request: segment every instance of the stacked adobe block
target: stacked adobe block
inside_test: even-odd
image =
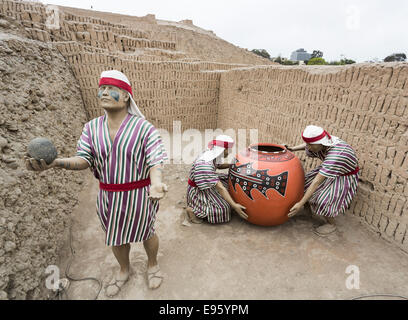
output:
[[[80,85],[86,113],[89,119],[102,115],[104,111],[99,108],[96,96],[99,76],[103,70],[116,69],[126,73],[134,89],[134,98],[142,112],[157,127],[171,131],[173,127],[173,120],[181,121],[182,129],[192,128],[203,129],[216,126],[218,95],[219,73],[208,71],[229,69],[246,65],[205,61],[189,56],[186,52],[177,51],[177,44],[172,36],[167,40],[151,38],[159,34],[157,30],[153,32],[143,24],[144,30],[118,23],[113,23],[103,19],[79,14],[74,14],[75,10],[80,13],[84,10],[61,7],[51,7],[31,2],[2,1],[0,5],[0,13],[22,22],[32,39],[53,43],[68,61]],[[251,53],[243,52],[254,62],[267,61]]]

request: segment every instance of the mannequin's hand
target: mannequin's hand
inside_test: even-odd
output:
[[[168,189],[167,185],[163,183],[159,183],[161,184],[151,185],[149,194],[149,198],[152,200],[159,200],[163,198]]]
[[[47,170],[54,167],[55,165],[55,160],[50,164],[49,165],[42,159],[39,161],[33,158],[25,157],[24,157],[27,170],[34,171],[42,171]]]

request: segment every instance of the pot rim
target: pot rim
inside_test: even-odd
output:
[[[249,145],[248,150],[251,152],[255,152],[265,154],[282,154],[287,152],[288,151],[285,146],[277,144],[267,143],[256,143]],[[252,149],[256,146],[262,146],[277,147],[282,149],[282,151],[274,151],[276,152],[268,151],[263,151]]]

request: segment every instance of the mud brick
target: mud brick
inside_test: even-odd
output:
[[[383,104],[385,103],[386,96],[383,94],[381,94],[377,99],[375,103],[376,103],[375,106],[374,111],[379,113],[380,112],[381,112],[383,108]]]
[[[404,186],[406,183],[406,177],[402,177],[404,176],[400,175],[400,171],[397,169],[395,173],[395,174],[397,177],[397,181],[395,186],[394,187],[394,191],[399,194],[402,195],[404,194]]]
[[[103,42],[104,40],[103,31],[97,31],[96,34],[97,34],[97,38],[96,40]]]
[[[380,181],[383,186],[387,186],[389,178],[390,178],[391,172],[388,168],[383,168],[381,172],[381,176]]]
[[[400,196],[397,201],[396,207],[395,207],[394,211],[396,216],[402,216],[405,211],[408,216],[408,211],[406,211],[408,208],[408,203],[406,198],[401,196]]]
[[[390,210],[389,209],[392,197],[390,194],[386,193],[380,198],[382,199],[381,204],[381,210],[382,212],[386,212]]]
[[[390,115],[394,115],[396,110],[399,98],[400,97],[396,97],[394,98],[390,97],[389,99],[390,101],[387,108],[386,113]]]
[[[90,39],[92,40],[96,40],[98,39],[98,35],[97,35],[96,31],[91,29],[90,31],[89,29]]]
[[[399,99],[396,104],[395,115],[399,116],[403,116],[405,114],[403,113],[408,114],[408,97],[399,97]],[[408,80],[407,81],[408,83]]]
[[[381,232],[385,232],[386,229],[389,223],[389,218],[384,215],[382,215],[379,222],[379,229]]]
[[[43,32],[44,41],[47,42],[51,42],[51,38],[49,33],[47,32]]]
[[[388,114],[388,111],[390,108],[392,100],[393,99],[391,95],[386,95],[383,102],[380,110],[378,110],[382,113],[384,113]]]
[[[385,160],[386,156],[386,147],[382,146],[377,146],[375,151],[377,152],[378,163],[382,164]]]
[[[389,203],[388,211],[394,214],[395,214],[395,209],[397,204],[398,198],[399,200],[399,195],[395,194],[393,194]]]
[[[397,82],[401,69],[402,68],[394,68],[393,71],[391,78],[389,82],[388,87],[392,87],[395,88],[397,84]]]
[[[30,12],[30,17],[32,21],[38,23],[42,22],[42,18],[40,14],[36,12]]]
[[[374,215],[373,209],[371,207],[370,210],[369,209],[364,217],[365,222],[366,221],[368,225],[374,225],[373,221]]]
[[[397,151],[395,147],[387,147],[386,152],[386,158],[389,159],[394,159]]]
[[[408,154],[406,151],[405,153],[403,163],[402,162],[401,168],[404,170],[408,170]]]
[[[393,237],[399,224],[395,221],[391,220],[389,220],[389,222],[385,230],[386,235],[391,238]]]
[[[379,229],[379,223],[382,215],[380,214],[382,213],[376,212],[375,213],[373,216],[372,221],[372,226]]]
[[[360,216],[362,217],[366,215],[369,207],[368,207],[367,203],[363,202],[362,200],[358,201],[355,201],[358,199],[354,199],[353,203],[355,207],[354,208],[355,215]]]
[[[379,87],[380,89],[384,89],[387,88],[389,83],[391,79],[391,77],[393,73],[393,68],[391,67],[388,67],[384,68],[384,73],[382,77],[381,78],[381,83]]]
[[[115,40],[115,38],[113,32],[110,31],[107,33],[108,39],[109,42],[114,42]]]
[[[406,252],[408,252],[408,237],[406,232],[402,245],[402,249]]]
[[[28,12],[22,12],[20,15],[20,19],[23,20],[31,20],[30,13]]]
[[[402,243],[403,240],[406,235],[407,225],[403,223],[399,223],[397,228],[395,232],[395,239],[398,243]]]

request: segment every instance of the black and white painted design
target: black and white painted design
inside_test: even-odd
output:
[[[279,193],[283,198],[285,195],[288,177],[288,170],[280,174],[275,176],[271,176],[267,174],[268,169],[262,170],[254,170],[252,162],[244,164],[237,166],[235,161],[235,164],[231,165],[229,172],[229,177],[235,192],[236,190],[236,184],[239,184],[241,188],[252,201],[251,191],[255,189],[262,193],[265,198],[268,198],[266,194],[267,190],[272,189]]]

